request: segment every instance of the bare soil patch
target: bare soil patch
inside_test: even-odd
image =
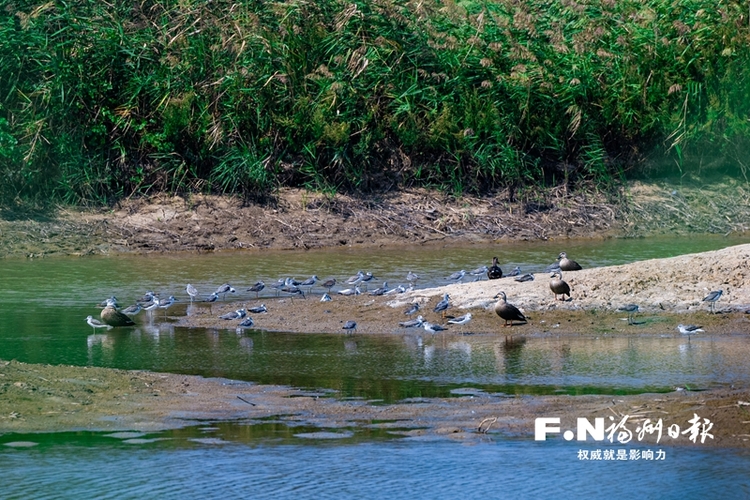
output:
[[[747,231],[750,218],[750,193],[745,184],[727,178],[709,186],[703,184],[689,185],[631,183],[619,193],[606,195],[597,191],[572,193],[563,188],[525,195],[524,199],[511,199],[507,191],[491,197],[454,197],[430,191],[416,189],[358,198],[338,194],[333,196],[302,190],[280,189],[273,202],[266,205],[248,204],[237,198],[197,195],[186,197],[160,195],[154,197],[123,200],[110,209],[81,209],[63,208],[44,218],[24,217],[13,214],[0,218],[0,257],[16,256],[83,255],[135,252],[219,251],[245,249],[302,249],[338,246],[388,246],[410,244],[486,242],[505,239],[530,240],[554,238],[631,237],[657,233],[696,232],[724,234]]]

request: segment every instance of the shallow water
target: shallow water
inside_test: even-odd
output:
[[[453,442],[405,439],[370,439],[366,441],[288,437],[251,438],[229,441],[195,428],[191,437],[164,433],[142,437],[65,436],[30,448],[0,446],[0,471],[3,477],[3,498],[266,498],[601,498],[605,493],[607,498],[658,498],[662,499],[709,498],[720,490],[722,498],[747,498],[750,492],[747,468],[750,458],[747,452],[690,448],[590,445],[579,446],[559,441],[536,442],[488,438],[479,444],[465,445]],[[589,461],[578,459],[579,450],[618,450],[664,452],[663,460]]]
[[[673,390],[677,386],[701,389],[750,383],[750,343],[745,332],[720,337],[698,336],[689,340],[674,335],[630,337],[584,335],[580,337],[530,336],[510,344],[493,336],[426,336],[412,334],[389,336],[300,334],[178,328],[157,318],[154,325],[94,333],[83,318],[99,312],[96,303],[114,294],[127,305],[148,290],[182,299],[169,314],[184,314],[186,304],[185,283],[192,282],[205,296],[223,282],[232,282],[245,298],[255,296],[244,289],[261,278],[268,284],[284,276],[345,279],[361,268],[393,286],[402,283],[409,269],[422,275],[418,287],[443,284],[450,272],[487,265],[496,254],[506,272],[518,265],[525,271],[542,271],[562,249],[587,268],[721,248],[746,241],[708,236],[685,239],[613,240],[583,242],[533,242],[459,248],[422,247],[374,250],[331,249],[318,251],[99,257],[0,261],[0,358],[28,362],[138,369],[225,377],[328,391],[335,397],[357,397],[388,402],[414,397],[461,395],[468,389],[513,394],[595,393],[620,394]],[[628,464],[580,462],[572,445],[555,441],[537,443],[494,436],[475,446],[407,439],[381,430],[292,428],[278,422],[211,425],[138,437],[110,437],[94,433],[0,436],[0,443],[27,442],[34,446],[0,446],[3,498],[118,497],[250,496],[395,497],[496,497],[499,490],[511,497],[548,497],[563,485],[576,487],[576,494],[633,493],[663,498],[703,496],[717,486],[729,486],[738,498],[749,494],[746,473],[750,465],[748,454],[704,449],[669,449],[666,461]],[[618,479],[605,484],[590,480],[591,474]]]

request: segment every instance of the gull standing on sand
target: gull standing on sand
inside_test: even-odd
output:
[[[439,302],[437,304],[433,310],[434,312],[438,312],[442,313],[442,317],[445,317],[445,312],[450,306],[450,299],[449,294],[445,293],[442,300]]]
[[[324,293],[320,300],[321,302],[325,302],[332,301],[332,299],[328,292]]]
[[[352,332],[356,332],[357,324],[355,321],[350,320],[346,322],[342,328],[342,329],[347,330],[347,333]]]
[[[702,299],[703,302],[708,302],[711,313],[715,313],[715,304],[723,294],[723,290],[720,289],[715,291],[711,291],[707,296]]]
[[[259,306],[256,306],[249,309],[247,309],[247,312],[254,314],[263,313],[267,312],[267,309],[264,303]]]
[[[416,319],[414,319],[402,322],[399,323],[399,326],[406,328],[414,327],[418,326],[422,326],[424,319],[420,314]]]
[[[634,314],[639,311],[639,306],[636,304],[628,304],[618,308],[618,311],[628,312],[627,320],[629,325],[635,324],[633,318]]]

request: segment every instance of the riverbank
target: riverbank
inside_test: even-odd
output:
[[[273,202],[265,205],[248,205],[235,198],[199,195],[183,198],[164,195],[124,200],[107,209],[62,208],[50,214],[28,214],[5,211],[0,218],[0,257],[22,257],[37,258],[56,255],[104,255],[117,253],[249,251],[267,249],[302,249],[343,246],[370,247],[423,244],[460,244],[515,240],[624,237],[629,238],[660,234],[714,233],[719,234],[744,233],[750,228],[750,191],[745,184],[729,177],[712,182],[656,183],[630,182],[616,193],[605,194],[597,191],[569,192],[562,187],[513,199],[508,191],[489,197],[452,197],[438,192],[415,189],[362,198],[336,194],[331,196],[303,190],[279,190]]]

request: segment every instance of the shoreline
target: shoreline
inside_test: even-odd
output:
[[[607,426],[625,420],[626,427],[633,432],[649,418],[653,424],[662,419],[666,427],[675,423],[684,429],[695,415],[709,419],[713,426],[710,438],[703,443],[693,442],[686,436],[670,439],[665,434],[658,443],[656,434],[647,434],[633,444],[672,446],[705,446],[732,449],[750,449],[750,391],[730,388],[694,392],[683,390],[666,393],[648,393],[623,396],[600,395],[560,396],[509,396],[476,390],[449,398],[434,398],[374,405],[365,400],[341,400],[316,393],[277,385],[260,385],[217,378],[87,367],[36,365],[0,360],[0,375],[13,386],[0,403],[0,435],[4,442],[13,442],[25,434],[78,431],[105,432],[123,431],[154,432],[223,421],[244,422],[250,425],[275,417],[289,425],[309,425],[331,430],[364,426],[391,430],[397,437],[447,439],[462,442],[479,442],[488,434],[504,438],[534,439],[535,418],[557,417],[565,428],[575,428],[576,418],[604,418]],[[46,392],[45,413],[7,412],[14,393]],[[548,439],[562,439],[552,435]]]
[[[365,248],[403,245],[488,243],[508,241],[542,241],[552,239],[633,238],[671,234],[746,234],[750,229],[750,194],[741,181],[726,177],[707,184],[695,180],[675,183],[630,181],[622,185],[615,194],[592,191],[570,192],[563,187],[551,188],[527,195],[527,199],[515,200],[506,190],[491,196],[478,197],[467,195],[457,198],[438,192],[421,189],[410,189],[355,198],[344,194],[330,196],[300,189],[282,189],[276,193],[273,202],[265,205],[247,204],[238,198],[209,195],[170,196],[165,194],[121,200],[109,208],[62,207],[49,214],[15,214],[7,208],[0,219],[0,258],[16,257],[39,258],[55,255],[77,256],[127,254],[277,250],[301,250],[338,247]]]

